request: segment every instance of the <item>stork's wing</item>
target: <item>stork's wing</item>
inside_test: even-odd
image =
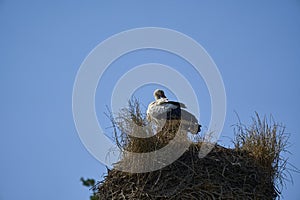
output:
[[[186,105],[180,102],[170,101],[168,101],[168,103],[178,106],[181,108],[187,108]]]
[[[185,110],[181,110],[181,119],[187,121],[188,121],[192,123],[198,123],[198,121],[196,117],[192,114],[189,112]]]
[[[147,111],[147,117],[148,121],[151,121],[156,119],[158,120],[165,119],[169,118],[167,116],[171,117],[170,116],[170,112],[175,114],[175,115],[177,114],[177,119],[181,118],[180,117],[180,107],[178,103],[176,105],[175,101],[174,103],[169,103],[167,98],[161,98],[149,104]],[[175,113],[177,112],[174,110],[178,110],[179,114]],[[173,118],[172,116],[171,118]]]
[[[198,122],[197,118],[194,115],[187,111],[181,108],[186,108],[186,106],[180,102],[170,101],[169,102],[167,98],[161,98],[149,104],[147,111],[147,119],[150,121],[158,122],[162,120],[181,120],[181,124],[183,128],[194,134],[196,134],[201,131],[201,126]]]
[[[157,105],[170,104],[170,106],[172,106],[174,108],[180,107],[181,108],[187,108],[186,105],[180,102],[172,101],[170,101],[166,98],[161,98],[157,100],[156,103]],[[177,107],[174,107],[175,106]]]
[[[189,131],[193,134],[196,134],[201,131],[201,126],[198,122],[197,118],[192,114],[189,112],[185,110],[181,110],[181,125],[186,126]]]

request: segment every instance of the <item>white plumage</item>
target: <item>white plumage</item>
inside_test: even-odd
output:
[[[155,101],[151,102],[148,107],[147,112],[147,119],[161,126],[164,125],[161,123],[167,120],[180,120],[182,127],[186,128],[190,133],[196,134],[200,131],[201,125],[198,124],[198,121],[194,115],[183,109],[187,107],[182,103],[177,102],[173,101],[169,101],[165,95],[163,90],[155,90],[154,93]]]

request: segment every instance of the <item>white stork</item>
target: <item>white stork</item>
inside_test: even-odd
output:
[[[165,95],[163,90],[162,90],[156,89],[153,94],[155,98],[155,101],[151,102],[148,107],[147,112],[147,117],[148,121],[153,121],[157,124],[161,124],[158,122],[169,120],[180,120],[181,125],[185,128],[190,132],[193,134],[196,134],[201,131],[201,126],[195,116],[184,109],[182,109],[187,107],[182,103],[173,101],[169,101],[167,97]]]

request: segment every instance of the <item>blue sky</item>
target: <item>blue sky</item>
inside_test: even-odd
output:
[[[179,1],[82,1],[16,1],[0,0],[0,89],[1,93],[0,106],[1,133],[0,148],[0,200],[34,199],[88,199],[89,191],[78,182],[81,176],[100,179],[105,171],[105,167],[89,154],[80,140],[76,131],[72,114],[72,91],[77,71],[84,59],[95,46],[112,35],[129,29],[150,26],[169,28],[179,31],[191,37],[203,46],[214,60],[222,75],[227,95],[227,114],[224,129],[219,141],[227,146],[234,134],[231,126],[237,122],[235,110],[244,123],[249,123],[256,110],[261,114],[272,114],[276,120],[285,124],[287,132],[291,133],[289,161],[300,169],[300,154],[298,148],[299,141],[300,81],[300,2],[296,0],[284,1],[273,0],[265,1],[191,1],[187,2]],[[125,64],[129,67],[152,61],[173,65],[190,79],[203,100],[201,104],[201,117],[203,125],[206,125],[210,107],[207,91],[199,79],[199,85],[192,72],[179,67],[182,61],[169,55],[155,51],[137,53],[115,63]],[[299,199],[300,175],[293,173],[294,185],[288,183],[283,192],[285,199]],[[105,124],[107,120],[103,114],[103,105],[109,101],[97,92],[96,96],[97,119]],[[152,99],[152,85],[137,90],[136,95],[147,105]],[[103,84],[112,87],[116,74],[121,74],[122,70],[112,67],[103,78]],[[104,87],[100,82],[97,91]]]

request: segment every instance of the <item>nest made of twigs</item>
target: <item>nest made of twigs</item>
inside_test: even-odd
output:
[[[215,145],[208,155],[203,158],[198,158],[198,153],[202,145],[206,144],[200,138],[192,143],[182,156],[171,164],[159,170],[143,173],[131,173],[119,171],[115,169],[109,170],[104,178],[95,188],[95,199],[134,199],[138,200],[163,199],[184,199],[188,200],[193,199],[259,199],[263,200],[280,198],[280,191],[286,177],[285,172],[287,161],[281,157],[281,153],[285,151],[288,139],[283,127],[275,123],[269,123],[265,118],[261,120],[258,115],[253,121],[253,125],[249,127],[244,126],[240,122],[237,126],[234,142],[235,146],[233,149]],[[169,122],[160,132],[149,138],[141,138],[129,137],[122,131],[126,130],[130,130],[131,123],[137,123],[141,125],[147,123],[140,109],[139,104],[136,100],[130,104],[128,109],[123,110],[120,114],[118,118],[112,118],[115,129],[115,134],[119,147],[134,152],[149,152],[163,147],[175,136],[181,121]]]

